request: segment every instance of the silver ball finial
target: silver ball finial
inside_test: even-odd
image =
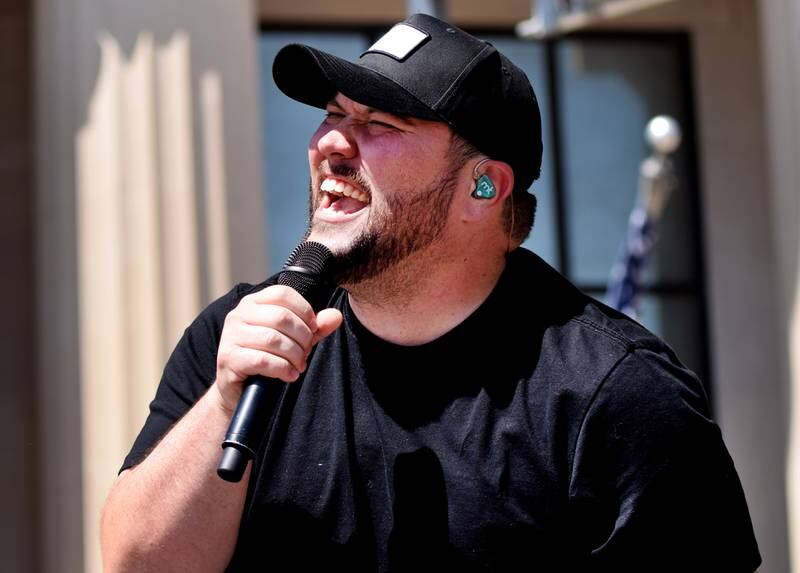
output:
[[[648,144],[658,153],[666,155],[675,151],[681,143],[682,135],[680,126],[676,120],[669,116],[664,115],[660,115],[651,119],[648,123],[645,130],[645,137]]]

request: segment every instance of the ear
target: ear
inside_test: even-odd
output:
[[[471,181],[470,196],[465,209],[465,220],[476,221],[490,216],[500,210],[507,198],[511,195],[514,184],[514,172],[508,164],[500,161],[490,160],[481,164],[475,173],[477,177]],[[490,179],[495,191],[494,196],[490,198],[477,198],[471,195],[475,190],[478,180],[483,174]]]

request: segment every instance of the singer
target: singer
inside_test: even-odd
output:
[[[276,277],[259,285],[239,285],[205,309],[189,327],[167,363],[147,421],[123,465],[101,517],[105,571],[475,571],[754,572],[761,561],[742,488],[699,381],[664,343],[633,321],[581,293],[533,253],[519,248],[533,226],[536,200],[527,190],[539,175],[542,155],[541,118],[534,91],[524,73],[492,46],[432,16],[415,15],[391,29],[353,63],[304,45],[287,45],[275,56],[274,81],[288,97],[326,111],[309,144],[310,192],[308,240],[327,246],[335,258],[321,311]],[[268,378],[260,441],[241,481],[230,483],[216,475],[223,441],[245,385],[254,375]]]

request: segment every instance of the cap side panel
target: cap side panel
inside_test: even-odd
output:
[[[489,58],[497,50],[492,46],[487,44],[485,49],[476,54],[453,81],[447,89],[441,95],[437,101],[433,103],[433,108],[437,110],[449,100],[451,95],[460,87],[462,83],[484,59]]]

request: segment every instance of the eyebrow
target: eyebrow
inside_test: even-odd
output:
[[[380,113],[388,113],[390,112],[385,112],[379,109],[367,106],[363,106],[367,114]],[[344,108],[335,98],[328,101],[327,105],[331,105],[343,110]],[[389,115],[394,115],[393,113]],[[364,104],[360,104],[358,105],[362,105]]]
[[[363,106],[366,114],[371,115],[378,114],[391,116],[410,125],[414,124],[416,119],[412,116],[398,114],[367,106]],[[337,102],[335,98],[329,100],[328,105],[334,106],[337,108],[344,111],[343,106]]]
[[[365,109],[366,113],[386,113],[378,109],[367,106],[363,106]],[[335,106],[340,109],[344,109],[342,105],[338,103],[337,99],[330,99],[327,105],[331,105]]]

